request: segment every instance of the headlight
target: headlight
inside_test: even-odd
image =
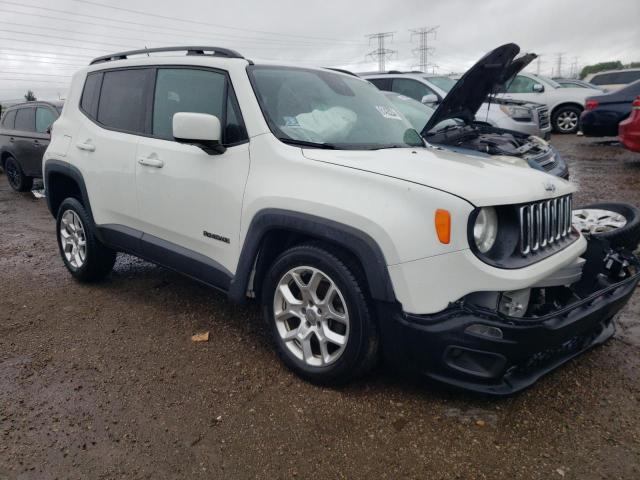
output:
[[[480,209],[475,221],[473,229],[473,236],[478,250],[482,253],[488,252],[493,246],[496,240],[498,231],[498,220],[495,208],[491,207],[485,207]]]
[[[506,114],[515,120],[522,121],[531,121],[533,118],[532,110],[530,108],[518,106],[508,105],[500,105],[500,109]]]

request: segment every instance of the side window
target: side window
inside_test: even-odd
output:
[[[15,130],[31,132],[35,131],[35,108],[31,107],[27,108],[21,108],[17,110],[15,121]]]
[[[368,79],[369,82],[373,84],[379,89],[385,91],[391,91],[392,87],[392,79],[390,78],[378,78],[374,79]]]
[[[56,119],[57,117],[51,109],[46,107],[37,107],[36,112],[36,132],[41,133],[45,133],[52,124]]]
[[[533,87],[536,82],[530,78],[519,75],[517,75],[514,79],[509,86],[507,90],[508,93],[530,93],[534,92]]]
[[[425,95],[436,94],[432,90],[425,85],[413,79],[401,79],[397,78],[393,80],[393,91],[411,98],[420,102]]]
[[[614,73],[605,73],[607,74],[602,74],[594,76],[590,83],[592,83],[596,85],[604,85],[611,84],[615,83],[615,78],[616,74]]]
[[[631,83],[639,79],[640,79],[640,71],[624,71],[626,72],[621,72],[617,75],[619,75],[618,82],[616,83],[622,83],[626,84]]]
[[[97,114],[97,121],[107,127],[134,133],[145,133],[146,107],[146,98],[148,79],[152,69],[127,69],[108,71],[104,72]]]
[[[16,110],[11,110],[5,114],[3,122],[3,127],[7,129],[14,129],[15,120],[16,114]]]
[[[102,81],[103,72],[94,72],[96,73],[91,73],[87,76],[84,87],[80,104],[81,109],[94,120],[97,120],[97,114],[101,83]]]
[[[246,139],[246,132],[242,122],[240,112],[232,89],[228,89],[230,94],[226,97],[227,90],[227,79],[222,73],[207,70],[184,68],[159,68],[157,73],[153,113],[152,134],[156,136],[167,139],[173,139],[172,130],[173,117],[175,113],[184,112],[206,113],[217,116],[223,128],[223,143],[227,144],[239,142]]]

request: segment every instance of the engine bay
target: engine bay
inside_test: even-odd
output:
[[[461,125],[457,127],[448,127],[440,131],[436,131],[427,138],[428,143],[436,146],[451,147],[466,149],[490,155],[502,155],[522,158],[526,160],[535,159],[550,152],[550,146],[543,140],[537,137],[506,130],[494,128],[486,125],[473,124],[471,125]]]

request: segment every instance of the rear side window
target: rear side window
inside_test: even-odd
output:
[[[38,107],[36,110],[36,131],[40,133],[45,133],[55,120],[56,120],[57,116],[51,109],[44,107]]]
[[[388,78],[378,78],[374,79],[366,79],[373,84],[379,89],[385,91],[391,91],[392,87],[391,85],[392,81],[392,79]]]
[[[126,70],[117,70],[104,72],[97,114],[97,121],[107,127],[134,133],[145,133],[146,101],[148,88],[148,77],[153,70],[147,69],[128,69]]]
[[[5,114],[3,121],[3,127],[7,129],[14,129],[16,110],[11,110]]]
[[[631,83],[639,79],[640,79],[640,71],[626,71],[622,72],[619,72],[618,77],[619,75],[618,82],[618,83],[622,83],[626,84]]]
[[[224,74],[208,70],[185,68],[159,68],[157,72],[153,112],[152,131],[153,135],[164,139],[173,140],[172,127],[174,113],[187,112],[204,113],[214,115],[219,118],[223,131],[223,143],[227,144],[240,142],[246,139],[246,134],[232,89],[228,88],[227,80]]]
[[[82,110],[93,119],[97,120],[97,113],[101,83],[102,81],[102,72],[96,72],[88,75],[86,79],[80,105]]]
[[[28,108],[21,108],[17,110],[15,121],[15,130],[26,131],[31,132],[35,131],[35,108],[30,107]]]
[[[615,73],[606,73],[608,74],[603,74],[597,75],[593,77],[590,83],[594,84],[595,85],[600,85],[613,84],[617,82],[617,74]]]

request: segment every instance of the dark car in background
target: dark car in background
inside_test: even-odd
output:
[[[632,103],[640,93],[640,79],[619,90],[604,94],[590,97],[586,99],[585,108],[580,118],[580,128],[583,133],[588,136],[617,136],[619,123],[625,119],[631,114],[632,108]]]
[[[582,80],[577,79],[569,78],[554,77],[553,80],[557,83],[563,88],[580,88],[597,89],[601,87]]]
[[[15,105],[7,108],[0,120],[0,164],[6,173],[9,184],[15,191],[27,191],[32,188],[33,178],[42,178],[42,158],[50,140],[49,128],[59,116],[62,109],[63,101],[35,101]]]

